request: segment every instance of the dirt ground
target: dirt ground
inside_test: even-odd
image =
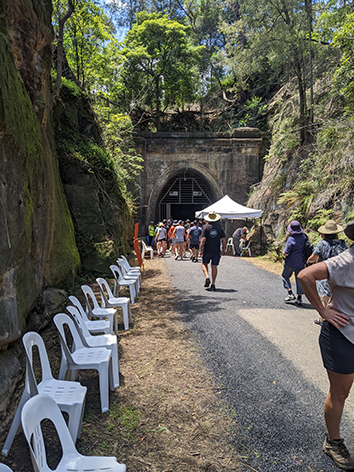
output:
[[[246,464],[246,459],[231,447],[229,429],[231,420],[225,407],[219,400],[222,390],[215,385],[204,367],[197,345],[190,334],[179,320],[179,314],[176,307],[176,293],[170,285],[163,261],[156,258],[145,261],[145,271],[142,291],[138,301],[132,306],[133,324],[129,331],[124,332],[121,318],[119,328],[120,386],[115,392],[111,392],[109,412],[102,414],[100,408],[97,373],[90,371],[80,371],[79,381],[88,388],[81,438],[77,442],[77,448],[82,454],[114,456],[127,466],[129,472],[162,472],[203,471],[207,472],[238,471],[240,463],[249,470],[254,470]],[[23,434],[16,437],[8,457],[1,459],[16,472],[28,472],[32,470],[28,449]],[[60,359],[60,350],[58,336],[52,324],[42,334],[46,344],[54,375],[58,374]],[[61,455],[57,439],[49,427],[45,435],[49,444],[47,451],[48,462],[53,469]],[[264,268],[266,262],[250,257],[249,261]],[[275,264],[268,262],[269,267]]]

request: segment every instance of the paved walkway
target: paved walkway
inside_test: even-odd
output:
[[[183,321],[194,334],[204,351],[207,365],[221,389],[221,396],[235,416],[234,428],[230,435],[233,444],[244,456],[248,456],[247,463],[259,472],[321,472],[339,471],[321,449],[326,431],[323,416],[323,404],[328,388],[327,374],[322,365],[318,344],[319,327],[313,323],[316,313],[306,300],[302,308],[285,304],[283,300],[286,295],[280,277],[252,265],[246,258],[222,257],[216,284],[217,292],[207,291],[203,286],[204,280],[200,264],[193,263],[188,259],[177,261],[166,255],[165,260],[172,283],[181,294],[180,307]],[[343,420],[342,434],[350,451],[354,454],[354,399],[348,399]],[[241,471],[251,470],[242,465]]]

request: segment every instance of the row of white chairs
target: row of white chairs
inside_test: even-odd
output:
[[[57,314],[53,320],[59,332],[62,354],[59,376],[59,380],[53,379],[48,357],[43,340],[38,333],[31,332],[24,335],[23,340],[26,356],[26,373],[25,388],[3,448],[2,453],[7,457],[14,438],[20,427],[21,415],[23,429],[30,448],[32,461],[34,469],[39,472],[49,471],[45,457],[40,450],[44,445],[39,422],[33,429],[25,428],[24,419],[27,427],[29,415],[35,411],[35,406],[28,408],[28,403],[43,395],[56,405],[59,415],[54,410],[52,419],[57,429],[62,446],[63,456],[56,470],[67,470],[65,457],[69,458],[69,454],[76,456],[74,462],[70,462],[71,470],[75,470],[75,461],[79,469],[99,470],[126,471],[125,466],[117,462],[115,458],[87,458],[78,454],[74,445],[80,434],[87,388],[75,381],[78,370],[85,369],[96,369],[99,373],[101,412],[109,411],[109,400],[108,383],[112,391],[119,386],[119,369],[117,337],[113,335],[113,323],[116,335],[118,331],[116,308],[122,306],[123,312],[124,329],[129,329],[129,323],[132,319],[129,297],[116,297],[121,286],[128,285],[130,289],[131,300],[133,304],[141,286],[141,275],[140,268],[131,267],[123,255],[117,262],[119,266],[110,266],[116,282],[113,294],[106,280],[102,278],[96,279],[101,291],[101,305],[100,307],[92,289],[88,286],[81,286],[87,302],[85,311],[79,300],[73,296],[68,297],[73,306],[66,307],[71,316],[64,313]],[[37,386],[33,368],[33,346],[37,346],[41,364],[42,380]],[[65,333],[65,326],[69,329],[72,339],[72,347],[70,350]],[[59,410],[68,413],[69,421],[67,426]],[[69,431],[70,441],[65,437],[65,427]],[[64,380],[68,372],[70,372],[70,381]],[[90,316],[102,319],[90,320]],[[62,424],[57,423],[60,416]],[[32,416],[29,421],[35,420]],[[53,406],[48,411],[53,411]]]

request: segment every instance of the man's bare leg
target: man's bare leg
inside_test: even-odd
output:
[[[214,285],[215,285],[215,281],[217,276],[217,266],[215,265],[211,265],[211,269],[212,279],[211,284]]]
[[[209,278],[208,269],[208,264],[205,264],[203,261],[202,264],[202,270],[204,274],[206,279]]]

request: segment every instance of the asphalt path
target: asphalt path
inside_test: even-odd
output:
[[[168,253],[164,258],[172,284],[180,293],[180,309],[182,321],[191,330],[203,352],[206,364],[214,378],[229,412],[234,418],[230,439],[233,446],[245,457],[244,461],[258,472],[301,472],[327,472],[338,470],[331,459],[321,451],[326,431],[323,415],[323,403],[328,391],[327,374],[322,364],[318,343],[319,327],[313,323],[316,313],[306,299],[302,308],[283,303],[286,293],[280,277],[254,266],[244,257],[223,256],[220,263],[215,292],[206,290],[200,263],[192,263],[189,258],[176,261]],[[354,454],[354,401],[350,396],[346,403],[341,431],[349,450]],[[240,471],[250,471],[249,467],[241,465]]]

